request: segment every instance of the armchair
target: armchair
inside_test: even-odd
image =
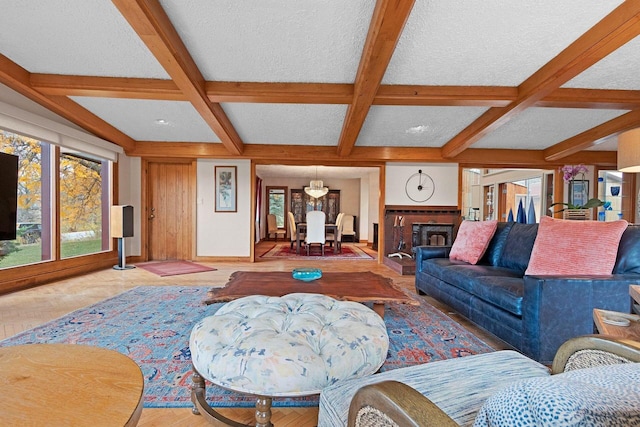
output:
[[[497,417],[508,425],[513,425],[513,420],[535,407],[534,396],[543,395],[545,399],[544,416],[555,411],[548,402],[561,402],[563,414],[573,414],[572,409],[576,408],[576,418],[585,417],[593,424],[595,420],[606,421],[613,417],[621,425],[632,425],[640,421],[640,387],[629,373],[640,375],[640,351],[640,342],[598,335],[591,335],[572,339],[564,343],[556,353],[550,373],[553,377],[546,375],[520,380],[516,377],[508,384],[493,388],[485,401],[478,402],[475,396],[483,391],[474,388],[466,390],[469,402],[459,401],[445,412],[442,404],[433,403],[443,399],[442,393],[420,392],[404,383],[393,380],[374,383],[358,389],[351,401],[348,416],[348,425],[352,427],[445,426],[471,425],[475,419],[476,425],[487,425],[489,416]],[[597,386],[595,403],[588,401],[589,391],[580,390],[580,386],[587,390]],[[612,391],[597,393],[602,390],[607,390],[607,381],[613,382],[614,398],[605,400]],[[470,370],[466,376],[476,376],[488,373]],[[544,392],[534,393],[539,385],[546,382]],[[558,396],[549,396],[548,390],[558,390]],[[505,410],[505,406],[517,406],[513,411]],[[449,384],[453,387],[462,387],[462,384]],[[574,388],[576,383],[570,381],[579,381],[578,389]],[[528,422],[536,423],[530,417]],[[559,379],[560,383],[550,383]]]

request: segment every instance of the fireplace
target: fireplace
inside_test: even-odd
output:
[[[414,222],[412,225],[412,247],[425,245],[430,246],[451,246],[453,241],[454,224],[429,223],[424,223]]]
[[[451,246],[455,237],[455,233],[461,221],[461,212],[456,206],[404,206],[386,205],[385,210],[384,225],[384,240],[382,248],[384,255],[384,264],[402,274],[415,274],[414,248],[420,245],[443,246]]]

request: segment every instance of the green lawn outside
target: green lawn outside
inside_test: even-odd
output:
[[[9,254],[0,261],[0,268],[5,268],[12,267],[39,262],[41,261],[41,246],[39,242],[38,244],[18,245],[18,251]],[[67,241],[61,243],[61,254],[62,258],[66,258],[100,252],[102,251],[101,245],[102,243],[99,238],[94,240],[89,240]]]

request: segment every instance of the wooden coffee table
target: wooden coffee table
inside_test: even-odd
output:
[[[237,271],[232,274],[228,283],[222,288],[211,288],[204,303],[209,304],[230,301],[251,295],[281,296],[292,293],[313,293],[326,295],[339,300],[373,303],[373,308],[380,316],[384,318],[385,303],[391,302],[415,305],[419,305],[418,301],[405,294],[400,288],[396,287],[391,279],[382,276],[368,271],[362,272],[323,272],[322,278],[310,282],[306,282],[294,279],[291,272],[261,272]]]
[[[142,411],[144,382],[141,370],[134,361],[122,354],[112,350],[82,345],[66,344],[31,344],[5,347],[0,347],[0,396],[2,403],[0,414],[0,426],[26,425],[41,426],[67,426],[80,425],[103,426],[136,426]]]

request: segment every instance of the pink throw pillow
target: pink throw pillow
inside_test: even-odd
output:
[[[457,235],[450,252],[450,259],[455,259],[467,262],[471,264],[476,264],[484,254],[497,228],[497,220],[485,221],[474,221],[464,220],[460,226]]]
[[[620,238],[628,226],[627,221],[623,220],[608,222],[555,219],[544,215],[541,220],[529,263],[525,275],[607,275],[611,274],[615,265]]]

